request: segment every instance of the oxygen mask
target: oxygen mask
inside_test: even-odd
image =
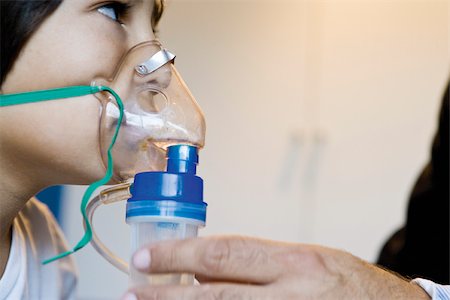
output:
[[[122,60],[111,79],[97,78],[93,80],[92,86],[107,86],[113,89],[121,98],[124,106],[123,117],[116,143],[112,151],[114,159],[114,179],[119,182],[133,177],[136,173],[146,171],[161,171],[165,169],[165,151],[168,146],[176,144],[189,144],[200,148],[204,146],[205,123],[202,111],[173,64],[175,56],[160,45],[159,41],[149,41],[137,45],[130,49]],[[113,95],[107,92],[103,92],[95,94],[102,104],[102,112],[100,122],[100,148],[105,165],[107,161],[107,150],[113,137],[119,121],[120,111]]]

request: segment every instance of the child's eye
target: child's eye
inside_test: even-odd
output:
[[[123,19],[128,9],[128,5],[124,3],[117,2],[113,2],[104,5],[98,8],[97,9],[98,12],[113,20],[122,24]]]

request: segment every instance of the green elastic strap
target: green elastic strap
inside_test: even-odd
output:
[[[113,172],[113,160],[111,152],[117,138],[123,117],[123,102],[117,93],[109,87],[103,86],[74,86],[72,87],[68,87],[49,90],[45,90],[22,93],[5,95],[0,95],[0,107],[51,100],[55,100],[92,94],[102,91],[107,91],[113,95],[117,102],[120,112],[117,125],[111,142],[107,151],[107,168],[105,176],[101,179],[89,185],[83,196],[80,207],[84,222],[86,223],[86,229],[84,235],[74,248],[42,262],[43,265],[67,256],[77,251],[82,248],[92,240],[92,232],[91,225],[87,217],[86,208],[92,193],[99,187],[108,183],[112,176]]]
[[[54,100],[87,95],[96,93],[102,90],[100,86],[70,86],[72,87],[67,87],[48,90],[43,90],[28,92],[13,94],[4,95],[0,95],[0,107],[16,105],[37,102],[50,100]]]

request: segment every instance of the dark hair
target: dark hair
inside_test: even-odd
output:
[[[38,29],[42,22],[56,10],[63,0],[0,0],[1,5],[0,10],[0,56],[1,60],[0,73],[0,83],[3,84],[7,74],[11,69],[20,52],[33,33]],[[155,0],[152,16],[152,27],[156,27],[162,15],[164,7],[164,0]]]
[[[5,1],[1,0],[0,17],[1,44],[0,48],[1,66],[0,72],[1,82],[2,84],[6,76],[23,47],[32,34],[47,17],[56,10],[63,0],[50,0],[28,1]]]

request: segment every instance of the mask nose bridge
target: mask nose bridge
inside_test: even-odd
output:
[[[138,64],[133,67],[134,76],[137,83],[138,81],[144,88],[148,88],[158,90],[161,92],[168,87],[172,79],[172,63],[176,56],[160,46],[158,41],[154,43],[157,43],[158,47],[155,52],[149,54],[145,57],[141,57],[141,60],[134,62]]]
[[[154,54],[148,59],[140,63],[136,66],[135,65],[135,70],[139,76],[145,76],[150,74],[156,71],[168,63],[173,63],[175,56],[174,54],[163,48],[160,49],[162,50],[160,50]]]

